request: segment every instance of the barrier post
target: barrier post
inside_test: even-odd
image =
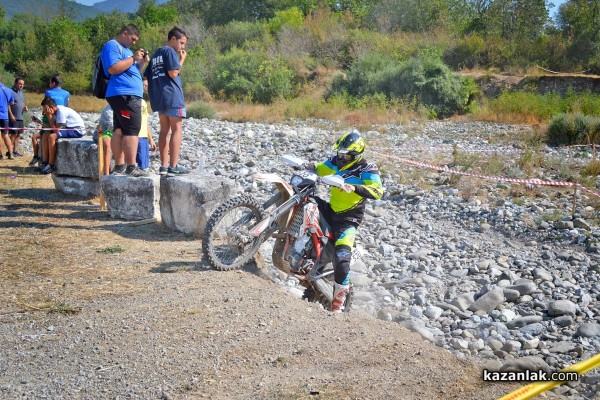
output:
[[[572,217],[573,217],[576,211],[576,198],[578,186],[576,184],[574,187],[574,190],[572,202]]]
[[[103,141],[102,132],[98,132],[98,156],[99,178],[104,175],[104,146]],[[99,195],[100,207],[101,210],[106,210],[106,202],[101,186],[100,189]]]

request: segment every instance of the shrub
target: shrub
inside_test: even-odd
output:
[[[292,95],[294,88],[292,81],[294,77],[293,71],[282,61],[278,59],[268,59],[266,55],[255,52],[249,52],[235,47],[230,53],[218,57],[215,76],[210,84],[211,90],[215,93],[221,93],[224,97],[234,100],[238,100],[268,104],[278,97],[288,98]]]
[[[304,20],[304,16],[301,10],[297,7],[292,7],[285,10],[281,10],[275,11],[275,16],[267,21],[267,28],[272,35],[280,31],[283,27],[290,26],[297,27],[301,26]]]
[[[398,99],[408,102],[416,102],[415,109],[420,105],[427,107],[432,113],[434,117],[446,117],[465,109],[477,91],[477,86],[473,79],[462,79],[453,73],[438,59],[427,56],[423,58],[414,58],[404,63],[395,62],[389,58],[376,54],[367,54],[359,59],[351,68],[346,78],[337,76],[333,83],[331,94],[346,93],[351,96],[358,97],[380,93],[384,94],[391,99]]]
[[[220,44],[221,51],[227,51],[235,47],[242,47],[246,41],[257,40],[261,40],[267,33],[265,26],[256,22],[250,22],[232,21],[225,25],[221,26],[214,26],[213,31],[216,42]]]
[[[548,128],[548,144],[556,146],[561,145],[585,144],[590,143],[600,143],[600,118],[585,116],[579,113],[571,114],[562,113],[555,116],[551,121]]]
[[[210,119],[215,119],[217,116],[216,111],[208,104],[201,101],[197,101],[192,103],[186,107],[186,113],[188,117],[199,119],[205,118]]]
[[[485,40],[479,34],[471,34],[460,39],[455,47],[446,53],[445,61],[450,65],[456,68],[461,68],[463,67],[472,68],[479,64],[483,59],[483,53],[485,49]]]

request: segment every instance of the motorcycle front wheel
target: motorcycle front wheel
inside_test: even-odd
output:
[[[252,197],[248,195],[242,195],[231,199],[220,205],[210,217],[205,228],[202,247],[204,255],[209,264],[218,270],[225,271],[239,268],[246,264],[256,252],[263,240],[263,236],[255,237],[250,234],[249,230],[264,218],[264,211],[261,205]]]

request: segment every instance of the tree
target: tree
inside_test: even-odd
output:
[[[155,0],[141,0],[140,5],[136,14],[139,17],[148,25],[157,25],[172,24],[178,17],[178,13],[175,7],[167,5],[156,5]]]
[[[558,26],[564,36],[572,39],[572,45],[569,47],[568,56],[576,60],[585,62],[591,57],[597,57],[600,50],[600,3],[596,0],[570,0],[559,8],[557,19]]]
[[[424,32],[430,30],[432,27],[439,26],[443,13],[447,8],[444,0],[380,0],[370,9],[366,19],[368,25],[375,27],[382,32],[392,32],[396,31],[415,32]]]

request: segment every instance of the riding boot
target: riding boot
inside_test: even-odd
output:
[[[344,306],[348,292],[349,294],[350,285],[341,285],[335,282],[334,287],[334,293],[331,311],[335,313],[340,313],[344,311]]]

